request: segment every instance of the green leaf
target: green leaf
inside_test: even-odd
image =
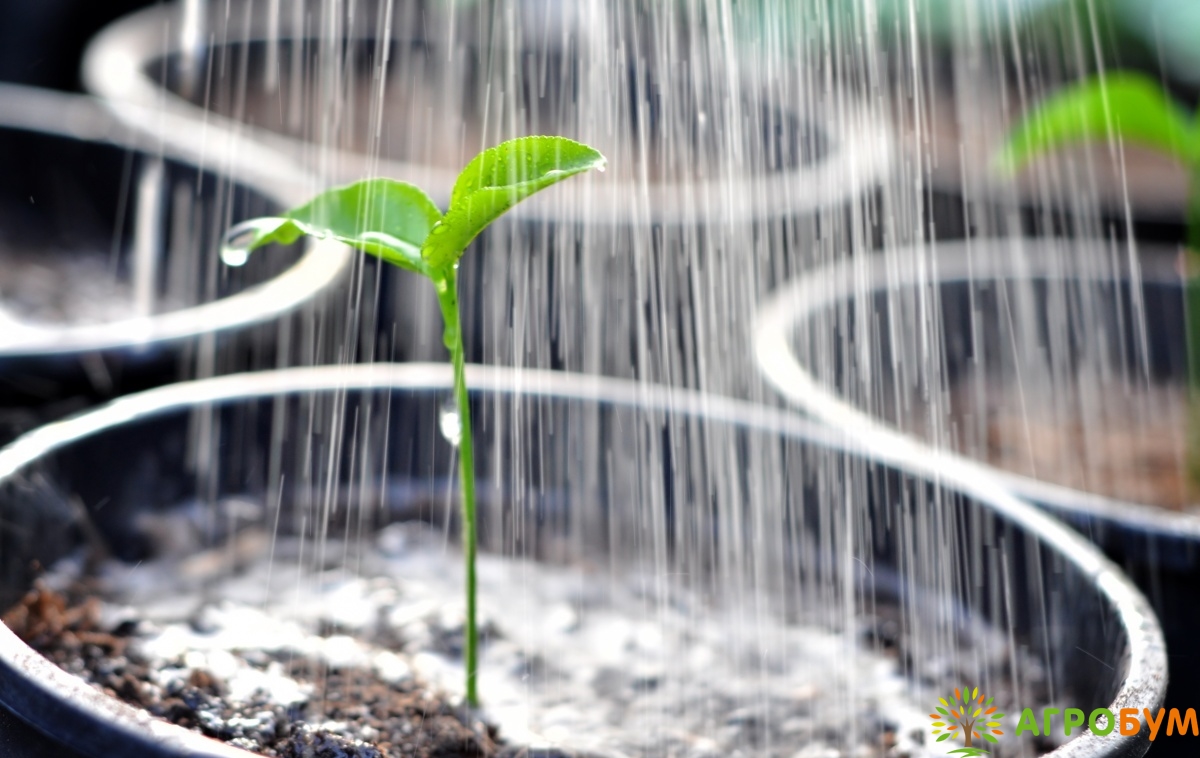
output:
[[[436,206],[425,193],[413,185],[379,177],[328,190],[280,217],[255,219],[233,227],[226,236],[221,256],[233,266],[242,263],[250,251],[270,243],[291,244],[304,234],[320,238],[332,238],[409,270],[428,275],[428,270],[420,255],[421,246],[442,216]]]
[[[992,743],[998,743],[998,739],[994,736],[990,734],[985,733],[981,735],[984,739]]]
[[[953,736],[953,733],[947,733],[937,738],[936,742],[941,742],[946,740]]]
[[[940,707],[936,707],[936,711],[941,714],[945,716],[949,716],[949,712],[946,709],[939,706]]]
[[[565,138],[537,136],[514,139],[484,151],[474,158],[460,174],[452,191],[450,206],[442,221],[431,231],[421,250],[421,257],[432,271],[445,270],[456,263],[472,240],[489,224],[520,201],[541,190],[565,179],[593,168],[603,169],[606,159],[593,148]]]
[[[989,715],[989,718],[993,720],[999,721],[1005,717],[1005,713],[997,713]]]
[[[1200,158],[1200,146],[1188,113],[1170,99],[1156,80],[1141,74],[1119,71],[1103,78],[1094,77],[1064,90],[1037,107],[1016,125],[996,159],[999,168],[1014,172],[1037,155],[1069,143],[1117,137],[1167,153],[1190,167]]]

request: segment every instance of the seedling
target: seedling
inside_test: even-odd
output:
[[[1119,72],[1104,76],[1094,77],[1066,89],[1039,106],[1015,126],[997,159],[998,166],[1013,172],[1036,156],[1069,143],[1117,138],[1146,146],[1166,154],[1182,164],[1189,174],[1190,187],[1186,213],[1187,249],[1184,256],[1185,298],[1185,322],[1189,384],[1189,423],[1188,482],[1193,491],[1200,490],[1200,113],[1193,115],[1167,94],[1157,80],[1133,72]]]
[[[465,562],[466,607],[464,659],[467,704],[477,706],[478,637],[476,611],[476,508],[472,437],[464,363],[464,348],[457,294],[457,268],[467,247],[481,231],[518,202],[551,185],[593,168],[603,171],[606,159],[594,148],[560,137],[537,136],[515,139],[483,151],[468,164],[456,179],[447,212],[443,215],[426,193],[412,184],[388,179],[369,179],[329,190],[279,217],[258,218],[238,224],[227,233],[221,257],[229,265],[244,265],[251,250],[272,243],[291,244],[304,235],[337,240],[430,280],[435,290],[444,322],[444,342],[451,355],[457,411],[462,543]]]

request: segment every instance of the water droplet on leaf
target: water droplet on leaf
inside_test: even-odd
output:
[[[220,253],[222,261],[227,265],[236,267],[244,265],[247,261],[249,256],[249,249],[258,236],[258,225],[254,222],[247,222],[235,226],[227,232],[223,241]]]
[[[248,261],[249,253],[245,248],[227,246],[222,248],[221,253],[221,260],[227,265],[233,267],[238,267],[243,265]]]

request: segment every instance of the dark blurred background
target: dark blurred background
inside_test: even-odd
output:
[[[159,0],[0,0],[0,81],[12,82],[69,91],[82,91],[79,73],[82,52],[89,39],[108,23],[139,8],[156,4]]]

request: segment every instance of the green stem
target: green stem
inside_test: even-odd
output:
[[[1194,168],[1191,175],[1186,219],[1187,225],[1187,245],[1183,261],[1186,354],[1188,370],[1188,422],[1185,496],[1189,501],[1193,493],[1200,491],[1200,168]]]
[[[469,706],[477,707],[479,703],[477,690],[478,644],[475,561],[477,545],[476,506],[472,430],[470,418],[469,400],[465,376],[465,363],[460,314],[458,305],[456,271],[452,269],[441,276],[433,279],[445,324],[444,341],[451,354],[453,366],[455,400],[459,419],[459,468],[461,491],[461,539],[465,563],[466,605],[464,660],[466,680],[466,700]]]

